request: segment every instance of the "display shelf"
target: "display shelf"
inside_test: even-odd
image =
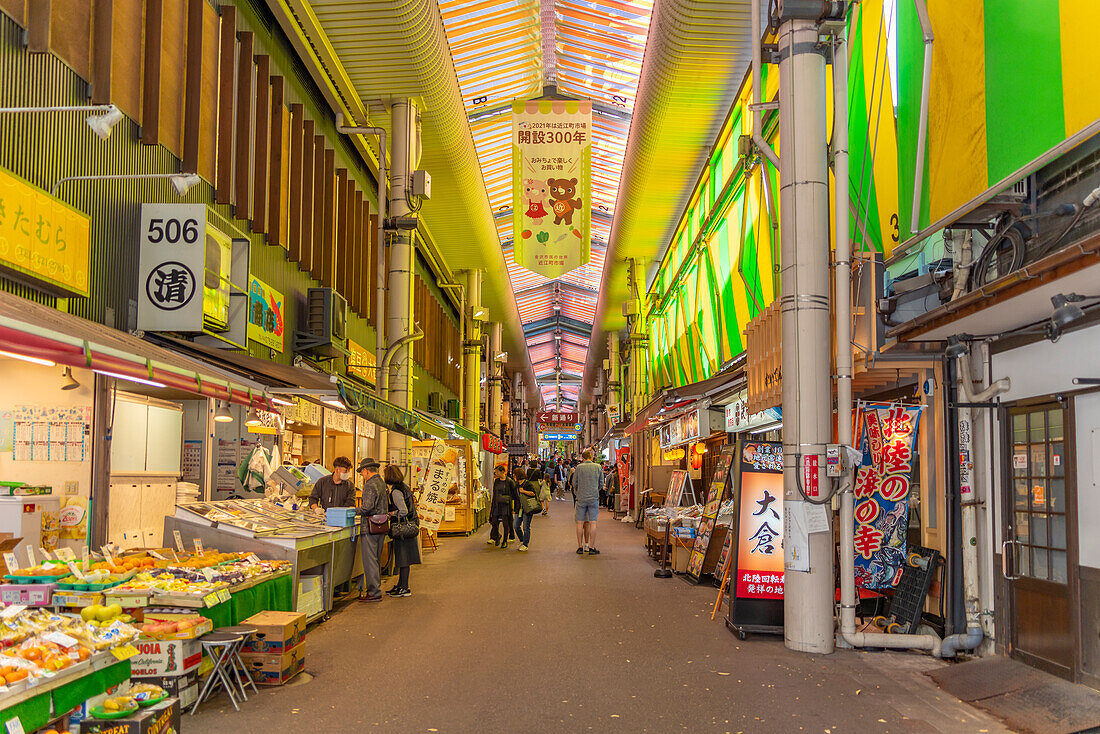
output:
[[[5,714],[11,709],[26,701],[44,694],[50,693],[79,679],[115,665],[124,664],[129,668],[129,662],[119,661],[110,651],[97,653],[89,658],[84,664],[76,665],[57,673],[33,686],[5,695],[0,696],[0,721],[5,721],[9,718]]]

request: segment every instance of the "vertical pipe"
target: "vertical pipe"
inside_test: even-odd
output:
[[[824,472],[824,450],[831,437],[832,409],[830,373],[828,238],[828,189],[825,142],[825,59],[820,47],[817,23],[810,20],[785,20],[779,30],[781,133],[784,153],[781,160],[782,324],[784,499],[789,512],[794,512],[803,499],[800,488],[803,456],[818,456],[819,471]],[[833,548],[831,532],[809,534],[806,551],[810,571],[787,571],[785,578],[784,621],[786,646],[793,650],[814,653],[833,652]],[[791,560],[792,543],[786,544],[787,561]],[[819,485],[825,488],[827,480],[819,476]]]
[[[761,19],[760,4],[765,0],[750,0],[752,5],[751,12],[753,95],[753,102],[756,108],[753,112],[753,126],[752,135],[754,143],[760,151],[772,164],[777,170],[780,166],[780,162],[773,148],[762,136],[762,110],[759,106],[762,100],[761,67]]]
[[[489,392],[486,412],[490,431],[499,437],[501,433],[501,410],[502,406],[501,365],[495,357],[501,352],[503,323],[499,322],[492,322],[490,337],[490,348],[486,358],[487,366],[489,373]]]
[[[414,251],[413,232],[399,229],[391,246],[388,295],[386,307],[386,336],[390,348],[412,333],[414,266]],[[392,105],[392,126],[393,131],[388,210],[393,217],[409,216],[412,212],[407,202],[407,189],[416,141],[415,122],[419,112],[412,100],[403,100]],[[391,362],[388,399],[396,405],[407,410],[412,408],[411,379],[411,346],[405,344],[398,347]],[[395,434],[388,442],[386,460],[394,448],[398,448],[397,462],[404,463],[408,456],[408,436]]]
[[[463,407],[464,417],[463,425],[469,430],[475,433],[480,433],[480,415],[481,343],[480,316],[476,319],[472,316],[481,311],[481,288],[482,272],[476,269],[466,270],[466,289],[468,309],[469,327],[463,347],[465,364],[463,377],[465,382]]]
[[[620,406],[622,401],[620,396],[621,388],[621,379],[619,337],[618,332],[613,332],[608,335],[609,370],[609,392],[607,402],[607,406]]]

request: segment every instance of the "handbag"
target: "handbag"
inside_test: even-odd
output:
[[[522,511],[526,514],[534,514],[542,511],[542,507],[541,503],[538,499],[536,490],[536,495],[532,496],[520,493],[520,503]],[[530,484],[525,484],[523,488],[530,490],[531,488]]]
[[[368,517],[368,533],[371,535],[383,535],[388,534],[390,527],[390,516],[387,514],[381,514],[377,515],[372,515]]]
[[[408,515],[403,515],[390,525],[389,530],[390,536],[395,539],[404,539],[415,538],[419,533],[419,525],[418,520]]]

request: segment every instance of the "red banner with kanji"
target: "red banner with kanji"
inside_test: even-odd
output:
[[[860,412],[858,425],[863,458],[856,474],[854,491],[855,501],[854,524],[856,586],[871,589],[891,588],[899,582],[906,560],[908,517],[908,501],[915,458],[915,445],[922,407],[891,404],[883,406],[867,406]]]

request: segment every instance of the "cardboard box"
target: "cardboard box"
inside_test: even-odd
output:
[[[58,606],[81,608],[103,603],[103,594],[99,592],[64,590],[56,590],[53,595],[53,605]]]
[[[260,685],[283,685],[304,668],[304,644],[300,644],[280,654],[250,653],[242,652],[240,656],[243,663],[249,671],[254,681]]]
[[[242,652],[270,654],[282,653],[300,644],[305,633],[306,615],[294,612],[264,611],[256,614],[243,621],[241,625],[255,627],[258,631],[242,646]]]
[[[689,561],[691,554],[691,547],[685,547],[679,543],[675,543],[672,548],[672,555],[671,562],[672,570],[676,573],[687,573]]]
[[[131,683],[147,683],[160,686],[172,697],[178,698],[181,708],[185,709],[195,702],[201,685],[197,669],[180,676],[160,677],[131,677]]]
[[[149,708],[139,709],[130,717],[110,720],[104,720],[92,718],[83,720],[81,724],[81,734],[167,734],[180,731],[181,721],[181,702],[176,698],[169,698]]]
[[[22,537],[16,538],[10,533],[0,533],[0,554],[14,551],[22,541]],[[1,554],[0,557],[0,575],[8,575],[10,572]]]
[[[148,677],[161,677],[180,676],[197,669],[202,657],[201,644],[196,640],[151,640],[138,638],[133,644],[138,650],[138,654],[130,659],[132,670],[131,676]]]

